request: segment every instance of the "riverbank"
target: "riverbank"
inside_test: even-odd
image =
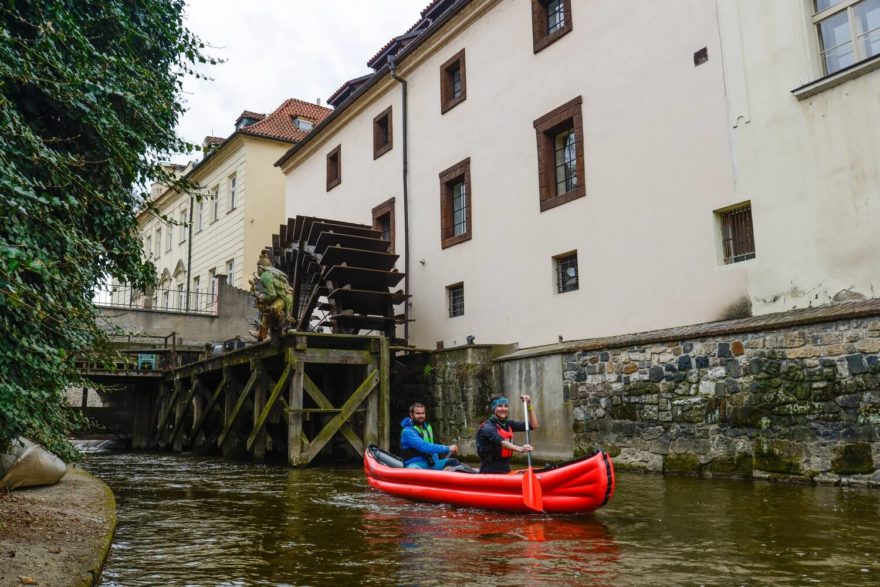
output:
[[[22,489],[0,495],[0,587],[27,585],[85,587],[96,583],[109,550],[116,524],[116,505],[112,491],[105,483],[80,468],[72,468],[59,483],[54,486]]]

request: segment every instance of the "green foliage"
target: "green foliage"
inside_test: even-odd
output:
[[[0,450],[17,436],[26,435],[69,458],[76,455],[64,438],[72,422],[63,405],[63,388],[80,383],[74,360],[82,354],[93,360],[104,340],[91,302],[93,287],[110,275],[141,288],[154,281],[154,267],[143,259],[134,213],[146,204],[146,193],[131,186],[146,186],[153,178],[180,187],[159,166],[161,156],[195,149],[177,137],[174,129],[182,112],[181,85],[197,63],[214,62],[202,56],[203,45],[183,26],[183,0],[76,0],[0,0],[0,333]]]

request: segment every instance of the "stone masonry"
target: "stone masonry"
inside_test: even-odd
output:
[[[574,410],[575,455],[584,454],[599,446],[609,451],[618,468],[686,474],[770,478],[880,487],[880,302],[873,300],[823,310],[814,308],[766,317],[749,318],[593,342],[563,355],[563,394]]]

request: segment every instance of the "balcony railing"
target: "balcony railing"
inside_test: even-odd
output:
[[[98,307],[128,309],[153,310],[196,314],[217,315],[217,294],[204,289],[190,290],[188,297],[185,289],[172,289],[158,288],[151,290],[143,291],[124,284],[98,286],[94,292],[93,304]]]

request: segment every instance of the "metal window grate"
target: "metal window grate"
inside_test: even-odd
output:
[[[720,214],[724,259],[725,265],[755,258],[755,249],[751,208],[749,206]]]
[[[557,289],[558,293],[563,293],[579,289],[577,253],[573,254],[557,257],[556,262]]]
[[[447,286],[449,317],[455,317],[464,315],[464,290],[463,285]]]
[[[576,188],[578,184],[577,175],[577,152],[574,128],[563,131],[555,136],[555,161],[556,177],[557,195],[561,195],[570,191]]]
[[[460,181],[453,184],[452,189],[453,225],[453,236],[458,236],[466,233],[468,224],[468,214],[465,181]]]
[[[565,14],[563,0],[551,0],[546,4],[547,18],[547,34],[551,34],[565,26]]]

